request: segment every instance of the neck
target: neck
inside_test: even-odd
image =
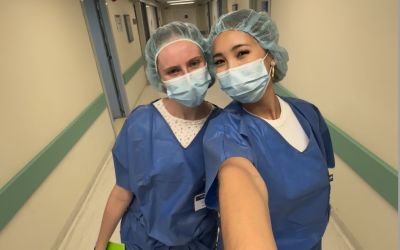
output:
[[[278,98],[276,96],[274,92],[273,86],[274,85],[270,83],[267,87],[267,88],[264,94],[260,100],[254,103],[252,103],[242,104],[243,108],[255,115],[269,120],[275,120],[279,118],[281,113],[281,109]]]
[[[167,99],[163,99],[164,106],[171,115],[178,118],[188,120],[199,120],[204,118],[208,116],[211,110],[211,106],[208,102],[204,101],[198,106],[196,107],[188,107],[184,105],[173,99],[165,98]]]

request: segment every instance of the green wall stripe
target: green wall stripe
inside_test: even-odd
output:
[[[370,151],[329,121],[325,119],[326,122],[329,128],[335,153],[355,172],[398,211],[398,171],[397,171]],[[275,92],[279,95],[291,97],[297,97],[279,84],[274,84]]]
[[[0,190],[0,232],[17,212],[60,162],[68,153],[84,134],[106,108],[107,104],[104,94],[102,94],[94,100],[82,113],[35,157],[4,186]]]
[[[127,84],[136,73],[143,65],[143,56],[142,56],[137,60],[122,74],[125,86]]]

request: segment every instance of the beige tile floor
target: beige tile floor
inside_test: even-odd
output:
[[[115,179],[111,154],[110,157],[100,173],[89,194],[87,199],[81,209],[61,245],[59,250],[69,250],[92,249],[95,243],[100,225],[103,211],[109,194],[112,188],[115,183]],[[354,248],[349,244],[347,239],[343,234],[335,222],[332,218],[323,239],[323,250],[353,250]],[[209,90],[206,99],[209,101],[223,108],[230,100],[216,85]],[[145,104],[164,96],[155,92],[150,87],[146,87],[139,104]],[[119,224],[111,239],[114,242],[120,242],[119,231]],[[122,126],[124,119],[115,123],[118,132]]]

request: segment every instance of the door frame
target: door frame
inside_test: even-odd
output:
[[[108,8],[106,4],[106,0],[99,0],[100,4],[100,9],[103,21],[105,20],[104,24],[104,28],[107,34],[107,40],[112,59],[112,65],[114,69],[119,90],[120,97],[123,104],[124,109],[125,113],[125,118],[130,112],[130,108],[126,92],[124,80],[123,79],[121,67],[120,67],[118,54],[112,30],[111,21],[109,15]]]
[[[208,15],[209,17],[208,7],[208,3],[205,3],[204,6],[205,23],[206,29],[206,34],[207,38],[209,33],[210,33],[210,29],[211,25],[210,26]]]
[[[106,11],[105,0],[99,0],[100,10],[97,8],[95,0],[82,0],[81,4],[83,11],[97,66],[103,90],[107,101],[110,118],[115,119],[123,117],[130,113],[129,107],[121,72],[113,35],[107,12]],[[101,13],[101,20],[103,20],[103,31],[101,25],[98,13]],[[104,30],[107,35],[102,35]]]
[[[210,1],[206,3],[207,13],[208,11],[208,18],[207,16],[208,20],[209,28],[208,33],[210,33],[212,25],[213,25],[211,21],[211,14],[212,16],[210,4],[211,1]]]
[[[161,27],[160,26],[160,22],[159,18],[158,7],[154,6],[153,5],[153,9],[155,13],[157,28]]]
[[[146,7],[147,4],[143,2],[140,2],[141,15],[142,15],[143,24],[145,39],[146,43],[150,38],[150,32],[148,23],[148,19]]]

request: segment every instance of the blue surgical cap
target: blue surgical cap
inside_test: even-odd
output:
[[[289,59],[288,52],[282,47],[278,46],[279,33],[275,23],[266,12],[262,12],[258,13],[253,10],[247,9],[243,9],[220,16],[218,22],[212,26],[208,39],[211,48],[216,37],[224,31],[235,30],[246,32],[257,40],[261,47],[271,52],[276,62],[275,71],[274,82],[279,82],[285,77],[288,69],[287,63]],[[211,75],[216,75],[215,67],[212,56],[212,55],[207,58]]]
[[[152,87],[157,91],[161,92],[166,93],[166,90],[163,86],[157,70],[157,59],[158,55],[163,48],[172,43],[177,41],[186,40],[196,43],[204,53],[205,58],[208,58],[211,51],[206,39],[204,39],[202,35],[198,29],[195,25],[189,23],[177,22],[173,22],[159,28],[153,32],[150,38],[147,42],[145,50],[145,55],[147,63],[146,75]]]

